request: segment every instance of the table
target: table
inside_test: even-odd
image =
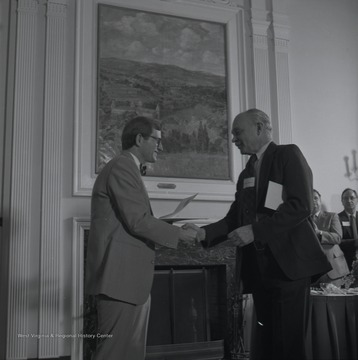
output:
[[[315,360],[349,360],[358,359],[358,295],[310,295],[310,301],[309,318],[306,342],[308,359]]]

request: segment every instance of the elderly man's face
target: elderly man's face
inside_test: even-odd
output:
[[[259,136],[261,132],[259,129],[262,124],[257,124],[253,122],[249,119],[245,117],[237,117],[234,121],[232,130],[232,134],[233,138],[232,141],[238,148],[242,154],[252,154],[257,152],[260,148],[260,142]]]

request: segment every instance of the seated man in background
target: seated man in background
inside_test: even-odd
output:
[[[344,210],[338,214],[342,227],[343,233],[341,245],[341,248],[344,253],[349,268],[351,271],[353,261],[357,259],[358,245],[358,241],[357,214],[356,207],[358,202],[357,193],[354,189],[347,188],[342,192],[341,199]]]
[[[316,233],[319,239],[323,249],[332,267],[332,270],[322,276],[317,280],[316,284],[323,283],[333,283],[337,286],[342,285],[341,278],[349,273],[349,269],[343,253],[338,244],[341,244],[342,234],[342,230],[338,215],[336,213],[324,211],[322,209],[321,195],[315,188],[313,191],[313,206],[312,217],[314,224]]]

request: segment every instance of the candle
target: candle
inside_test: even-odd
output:
[[[346,167],[346,172],[345,176],[348,177],[350,177],[350,174],[348,160],[349,160],[348,156],[344,156],[344,159]]]
[[[357,172],[357,168],[356,155],[356,150],[352,150],[353,160],[353,169],[352,169],[355,174]]]

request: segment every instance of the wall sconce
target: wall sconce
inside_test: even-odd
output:
[[[345,177],[347,177],[351,180],[358,180],[358,170],[357,166],[356,157],[357,152],[356,150],[352,150],[352,155],[353,165],[351,169],[350,170],[349,163],[349,158],[348,156],[344,156],[344,159],[346,168],[346,172]]]

